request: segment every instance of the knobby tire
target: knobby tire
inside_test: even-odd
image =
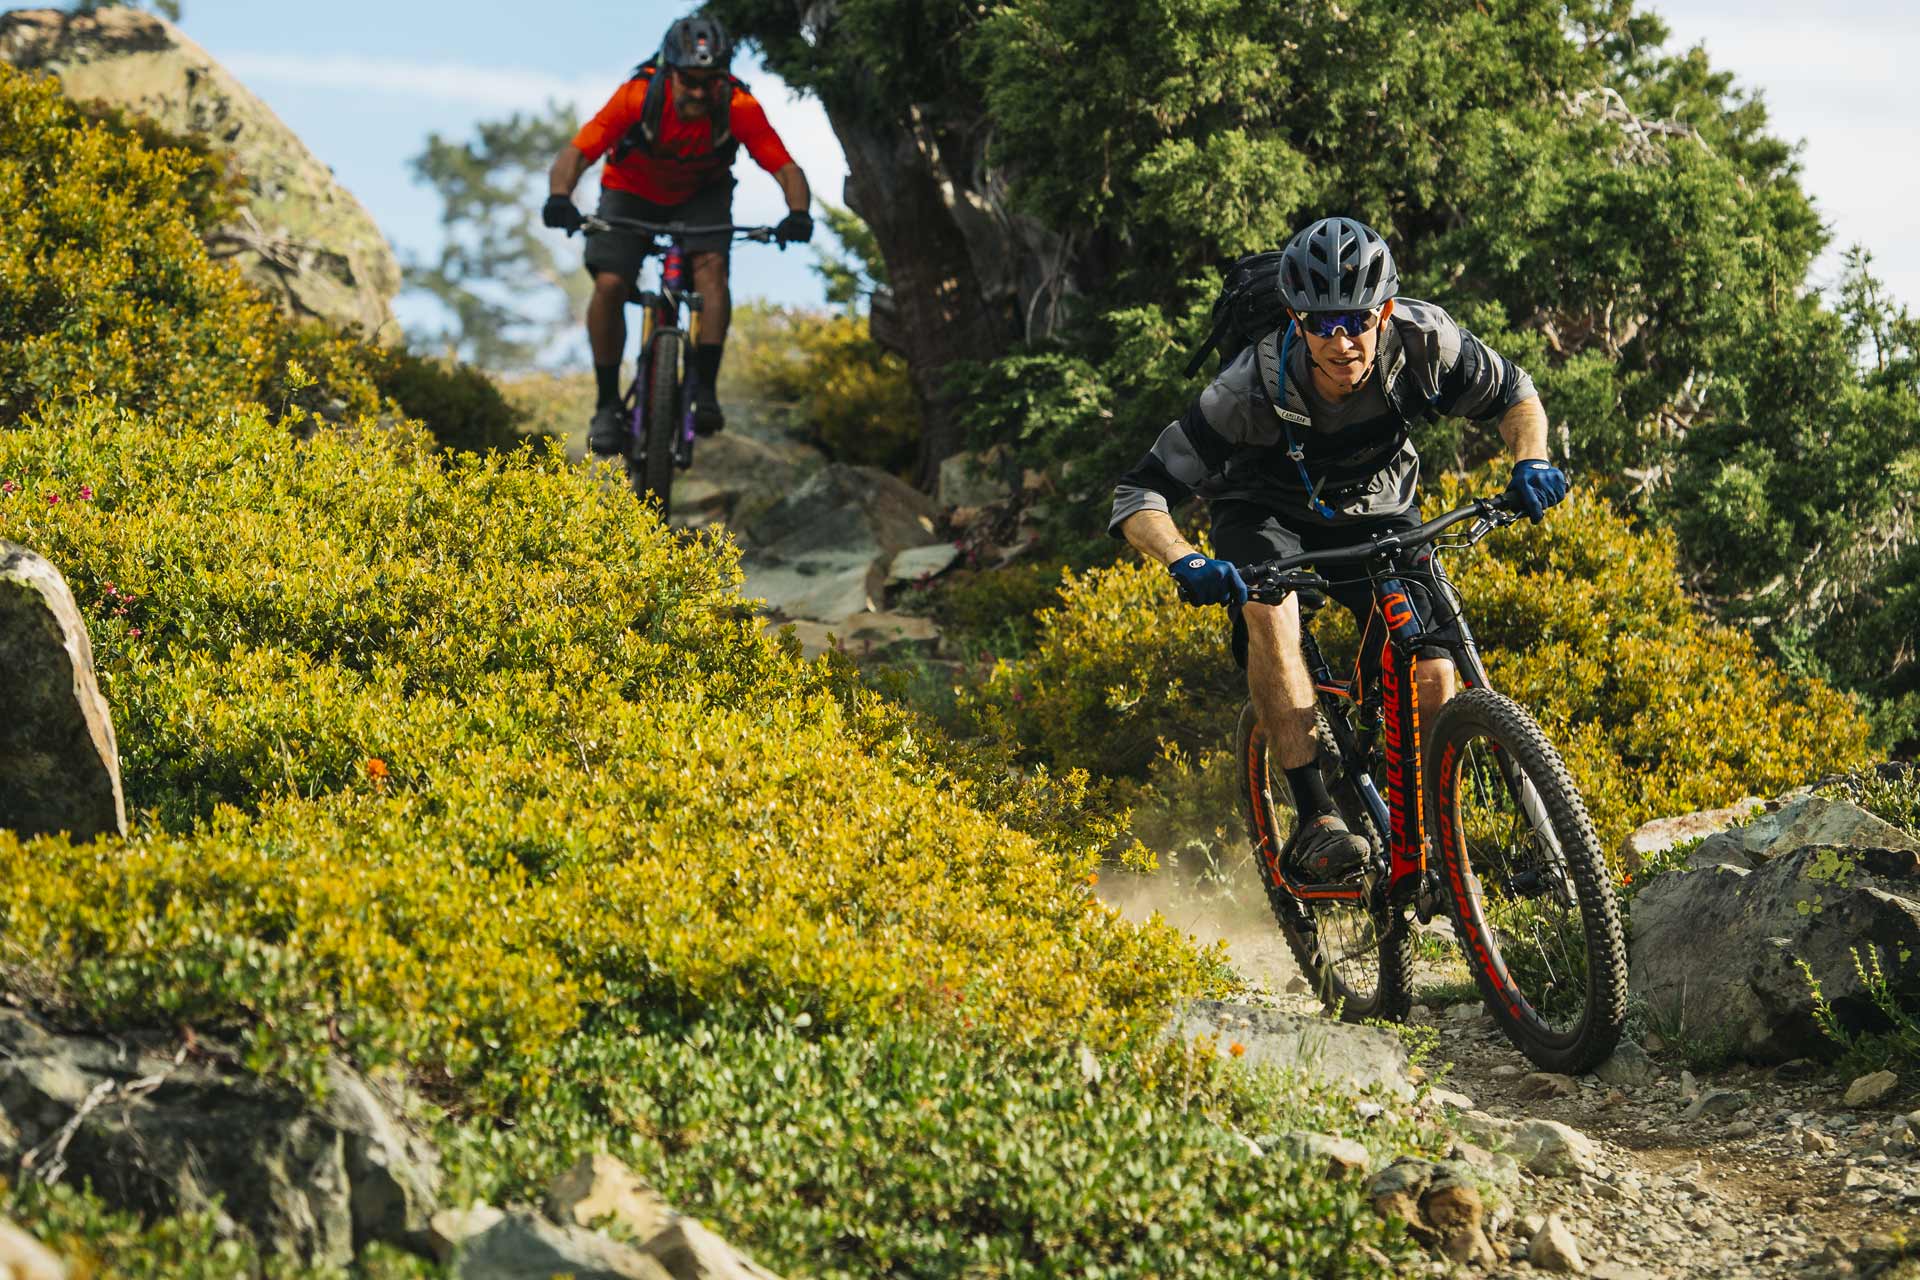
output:
[[[1274,917],[1304,976],[1326,1009],[1348,1022],[1404,1019],[1411,1005],[1412,933],[1402,914],[1387,907],[1381,894],[1364,903],[1345,901],[1317,903],[1297,898],[1278,882],[1265,856],[1285,857],[1292,844],[1280,845],[1265,743],[1252,703],[1242,709],[1236,732],[1236,762],[1240,771],[1239,793],[1254,859]],[[1377,944],[1370,947],[1374,983],[1370,990],[1358,988],[1343,975],[1321,939],[1324,930],[1364,911]],[[1321,760],[1332,794],[1340,795],[1340,765],[1327,748],[1323,732]],[[1353,831],[1364,836],[1373,835],[1371,821],[1363,815],[1342,812]]]
[[[665,520],[671,512],[671,493],[674,475],[674,442],[682,426],[681,371],[684,339],[679,332],[656,332],[648,349],[646,377],[647,415],[642,457],[635,462],[642,500],[651,495],[658,504],[661,520]]]
[[[1609,1057],[1624,1028],[1628,965],[1618,906],[1592,822],[1563,762],[1529,714],[1512,700],[1483,688],[1464,691],[1442,708],[1432,732],[1426,774],[1434,850],[1449,910],[1469,967],[1491,1012],[1512,1042],[1542,1070],[1577,1075]],[[1539,819],[1526,813],[1514,791],[1515,772],[1531,782],[1565,871],[1545,883],[1561,886],[1555,898],[1564,908],[1568,887],[1579,914],[1578,943],[1584,947],[1585,982],[1552,980],[1529,993],[1515,977],[1511,959],[1524,971],[1529,961],[1510,945],[1505,956],[1494,915],[1513,906],[1524,914],[1528,896],[1545,901],[1541,892],[1507,892],[1503,886],[1524,858],[1544,859]],[[1491,852],[1491,841],[1479,845],[1481,865],[1475,866],[1475,842],[1461,813],[1462,795],[1473,769],[1483,786],[1498,777],[1500,790],[1530,822],[1524,852]],[[1580,1008],[1555,1022],[1536,1006],[1566,1005],[1577,998]],[[1442,777],[1449,750],[1453,752],[1452,776]]]

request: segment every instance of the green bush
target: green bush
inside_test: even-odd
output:
[[[521,412],[512,405],[489,376],[473,366],[433,358],[398,349],[379,349],[369,352],[373,381],[381,394],[391,399],[406,417],[424,422],[440,445],[469,452],[516,448],[524,440]]]
[[[1817,681],[1792,679],[1760,654],[1746,634],[1713,624],[1681,589],[1670,536],[1637,531],[1603,499],[1579,489],[1540,527],[1517,525],[1448,560],[1494,684],[1530,709],[1570,764],[1607,848],[1646,819],[1786,789],[1865,760],[1869,728],[1852,701]],[[1136,561],[1067,578],[1060,606],[1041,615],[1041,636],[1024,658],[998,668],[984,695],[1035,759],[1103,774],[1143,778],[1165,742],[1196,758],[1227,746],[1246,685],[1226,650],[1224,615],[1179,605],[1162,569]],[[1497,483],[1483,474],[1468,484],[1446,478],[1435,488],[1430,514]],[[1344,630],[1337,608],[1324,617]]]

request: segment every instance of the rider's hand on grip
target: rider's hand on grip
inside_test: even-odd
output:
[[[555,193],[549,196],[542,211],[542,222],[548,227],[564,230],[570,235],[579,230],[585,218],[569,196]]]
[[[1512,510],[1524,514],[1536,524],[1541,522],[1547,509],[1563,500],[1568,490],[1568,481],[1563,472],[1544,460],[1528,459],[1517,462],[1503,496],[1506,505]]]
[[[815,226],[810,213],[805,210],[794,210],[788,214],[776,228],[776,235],[782,246],[792,243],[804,243],[810,241]]]
[[[1168,566],[1169,573],[1174,577],[1182,600],[1192,605],[1230,604],[1241,605],[1248,600],[1248,588],[1235,566],[1228,562],[1195,554],[1177,559]]]

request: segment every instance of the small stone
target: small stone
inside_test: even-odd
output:
[[[1424,1004],[1414,1004],[1410,1008],[1408,1016],[1410,1021],[1423,1022],[1431,1019],[1433,1015],[1432,1009]]]
[[[1843,1098],[1843,1105],[1850,1107],[1870,1106],[1880,1102],[1894,1092],[1898,1085],[1898,1076],[1891,1071],[1881,1070],[1855,1079],[1849,1086]]]
[[[1594,1280],[1661,1280],[1657,1273],[1631,1264],[1619,1261],[1607,1261],[1594,1266],[1590,1273]]]
[[[1658,1074],[1656,1065],[1642,1047],[1630,1040],[1623,1040],[1616,1047],[1612,1055],[1592,1073],[1604,1083],[1617,1086],[1641,1087],[1652,1084]]]
[[[1547,1271],[1568,1274],[1585,1274],[1586,1267],[1572,1233],[1557,1214],[1549,1214],[1539,1231],[1534,1234],[1529,1245],[1528,1260],[1535,1266]]]
[[[1817,1153],[1830,1153],[1836,1150],[1838,1144],[1830,1136],[1812,1129],[1802,1130],[1800,1137],[1800,1146],[1807,1151]]]
[[[1608,1091],[1603,1100],[1604,1105],[1611,1107],[1616,1107],[1626,1104],[1629,1100],[1628,1094],[1619,1088],[1613,1088]]]
[[[1479,1017],[1483,1011],[1483,1006],[1473,1003],[1459,1003],[1448,1008],[1446,1016],[1449,1021],[1456,1022],[1466,1022],[1471,1021]]]
[[[1589,1172],[1597,1165],[1592,1141],[1579,1131],[1559,1122],[1536,1119],[1521,1125],[1514,1131],[1512,1142],[1513,1153],[1530,1172],[1544,1176],[1566,1177],[1578,1172]]]
[[[1444,1088],[1434,1087],[1425,1095],[1429,1107],[1461,1112],[1474,1110],[1475,1104],[1470,1097]]]
[[[573,1166],[555,1178],[548,1189],[547,1209],[550,1216],[564,1225],[589,1227],[605,1217],[620,1222],[635,1240],[648,1240],[669,1226],[678,1216],[665,1200],[618,1159],[603,1152],[582,1155]]]
[[[1682,1122],[1690,1122],[1704,1116],[1713,1118],[1731,1116],[1746,1108],[1751,1102],[1749,1091],[1714,1088],[1695,1098],[1681,1115]]]
[[[1372,1161],[1367,1148],[1356,1141],[1314,1132],[1294,1131],[1281,1136],[1276,1144],[1279,1149],[1300,1162],[1323,1171],[1326,1176],[1337,1179],[1364,1174]]]
[[[1649,1031],[1643,1038],[1643,1047],[1650,1053],[1658,1053],[1666,1051],[1669,1046],[1662,1035],[1654,1031]]]
[[[1506,1063],[1502,1063],[1493,1067],[1489,1073],[1492,1078],[1498,1080],[1511,1080],[1520,1078],[1526,1074],[1525,1069],[1517,1065]]]
[[[1570,1076],[1555,1073],[1535,1072],[1523,1077],[1515,1091],[1517,1097],[1529,1099],[1544,1099],[1576,1096],[1580,1087]]]
[[[1740,1139],[1754,1136],[1758,1131],[1758,1126],[1750,1120],[1741,1119],[1729,1123],[1724,1131],[1724,1136],[1730,1139]]]

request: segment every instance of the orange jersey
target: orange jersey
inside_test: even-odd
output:
[[[602,187],[623,191],[658,204],[679,204],[727,171],[732,157],[713,148],[711,119],[685,121],[676,113],[672,77],[664,68],[658,74],[667,75],[657,154],[637,145],[617,164],[610,160],[602,177]],[[620,87],[601,110],[578,131],[572,143],[590,163],[614,149],[628,130],[641,119],[648,81],[636,77]],[[729,108],[731,134],[762,168],[773,174],[793,161],[767,118],[763,106],[746,90],[735,87]]]

